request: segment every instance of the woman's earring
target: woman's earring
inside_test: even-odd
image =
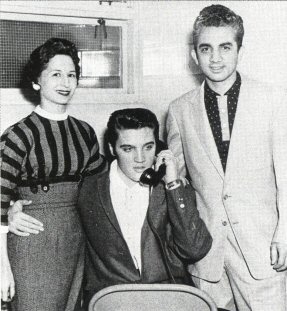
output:
[[[32,82],[32,86],[35,91],[39,91],[41,87],[39,84],[33,83]]]

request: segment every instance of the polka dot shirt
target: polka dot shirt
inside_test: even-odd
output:
[[[222,96],[221,96],[215,92],[205,82],[204,92],[204,96],[205,106],[210,125],[217,148],[224,172],[225,172],[227,162],[230,140],[236,112],[239,94],[241,83],[241,78],[238,72],[236,80],[230,89]]]

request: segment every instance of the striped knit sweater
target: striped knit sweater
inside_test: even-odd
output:
[[[17,187],[21,181],[33,178],[39,178],[74,175],[91,175],[99,172],[103,170],[105,166],[105,162],[99,151],[99,147],[96,135],[92,127],[85,122],[81,121],[69,116],[66,120],[56,121],[47,119],[33,112],[31,114],[6,130],[1,137],[1,224],[7,225],[7,214],[10,200],[15,199]]]

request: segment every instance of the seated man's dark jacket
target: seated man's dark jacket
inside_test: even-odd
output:
[[[88,177],[84,181],[80,193],[79,202],[79,209],[83,225],[87,238],[87,244],[85,270],[85,286],[84,290],[90,293],[90,297],[102,288],[113,285],[128,283],[173,283],[164,259],[165,257],[171,273],[178,283],[183,283],[188,274],[185,266],[204,257],[211,247],[212,239],[196,208],[194,192],[190,186],[182,186],[173,190],[166,190],[162,182],[152,189],[148,210],[141,232],[142,266],[140,275],[135,266],[126,242],[123,236],[111,202],[109,172],[105,172],[101,175]],[[165,256],[160,246],[161,242],[164,248]]]

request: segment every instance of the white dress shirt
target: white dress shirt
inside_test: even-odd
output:
[[[146,215],[149,203],[149,187],[143,186],[135,182],[133,186],[128,186],[121,177],[119,173],[120,168],[118,167],[117,160],[112,162],[110,170],[110,192],[112,204],[119,224],[123,235],[129,249],[135,265],[138,270],[141,271],[141,231]]]
[[[222,135],[222,140],[225,141],[229,141],[230,139],[229,121],[228,116],[228,112],[227,95],[223,95],[219,96],[216,96],[217,98],[218,107],[220,119]]]

